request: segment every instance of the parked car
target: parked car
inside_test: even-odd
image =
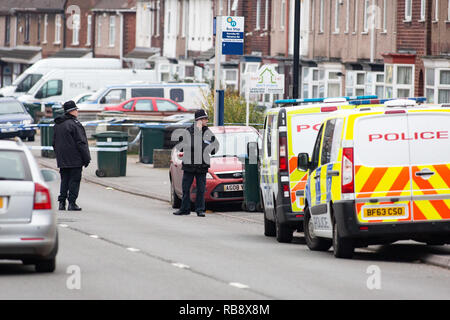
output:
[[[117,85],[112,84],[100,89],[83,103],[78,106],[81,111],[89,110],[92,111],[102,111],[106,107],[115,106],[131,98],[146,97],[156,97],[170,99],[176,102],[189,110],[196,110],[203,104],[210,91],[209,85],[204,83],[156,83],[156,79],[151,83],[152,78],[148,77],[144,81],[147,83],[136,83],[137,77],[132,83]],[[122,83],[129,82],[133,80],[127,80],[121,77]]]
[[[216,137],[220,145],[218,152],[211,157],[210,166],[207,175],[205,198],[205,203],[224,202],[242,202],[244,198],[243,189],[243,165],[238,156],[247,154],[247,144],[250,142],[258,142],[260,136],[257,130],[252,127],[242,126],[227,126],[225,127],[210,127],[210,129]],[[181,205],[182,191],[182,179],[183,175],[182,166],[182,152],[178,152],[176,148],[173,148],[171,156],[170,171],[169,171],[171,186],[171,203],[173,208],[179,208]],[[196,193],[196,185],[194,181],[191,191],[191,201],[195,203]]]
[[[106,111],[136,112],[186,112],[186,109],[176,102],[170,99],[154,97],[139,97],[130,99],[116,106],[106,107],[103,109]]]
[[[71,99],[70,100],[74,101],[77,105],[81,103],[83,103],[95,93],[93,92],[84,92],[80,94]]]
[[[29,125],[33,123],[33,119],[27,111],[21,102],[14,98],[8,97],[10,98],[0,98],[0,138],[9,138],[18,136],[23,139],[28,139],[28,141],[34,141],[34,139],[36,132],[34,129],[29,129],[23,130],[14,125]]]
[[[56,214],[52,206],[51,194],[46,182],[56,179],[57,175],[55,171],[46,169],[40,170],[33,156],[26,145],[19,139],[14,140],[0,140],[0,259],[15,260],[21,260],[25,265],[34,264],[37,272],[51,272],[55,270],[58,247],[58,239]]]

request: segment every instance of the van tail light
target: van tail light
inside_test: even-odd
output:
[[[287,152],[287,137],[285,136],[281,136],[283,137],[279,137],[279,170],[282,171],[288,171]]]
[[[342,193],[354,193],[354,157],[353,148],[343,148],[342,171]]]
[[[34,203],[33,210],[51,210],[52,206],[51,203],[51,199],[49,190],[40,184],[36,183],[35,182],[35,186]]]

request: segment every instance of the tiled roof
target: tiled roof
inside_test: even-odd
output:
[[[101,0],[95,5],[94,10],[104,9],[111,10],[115,9],[119,10],[130,9],[135,9],[136,7],[136,0]]]

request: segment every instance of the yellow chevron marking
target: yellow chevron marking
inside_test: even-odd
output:
[[[414,203],[417,205],[422,212],[428,221],[429,220],[442,220],[442,218],[437,212],[429,201],[415,201]]]
[[[377,186],[374,191],[374,193],[383,193],[380,195],[376,195],[379,196],[385,195],[387,194],[398,177],[400,173],[403,168],[401,167],[390,167],[388,169],[378,185]]]
[[[366,182],[371,174],[373,172],[374,168],[366,167],[362,166],[359,170],[356,176],[355,181],[355,189],[356,193],[360,192],[360,191],[364,186]]]

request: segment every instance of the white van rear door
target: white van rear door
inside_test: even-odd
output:
[[[407,113],[365,116],[356,120],[354,130],[354,139],[355,191],[357,215],[360,223],[378,223],[411,221],[411,184],[409,147]]]
[[[413,211],[414,221],[438,221],[450,219],[450,112],[435,112],[431,113],[419,112],[408,112],[408,118],[410,147],[412,175],[412,189]]]

